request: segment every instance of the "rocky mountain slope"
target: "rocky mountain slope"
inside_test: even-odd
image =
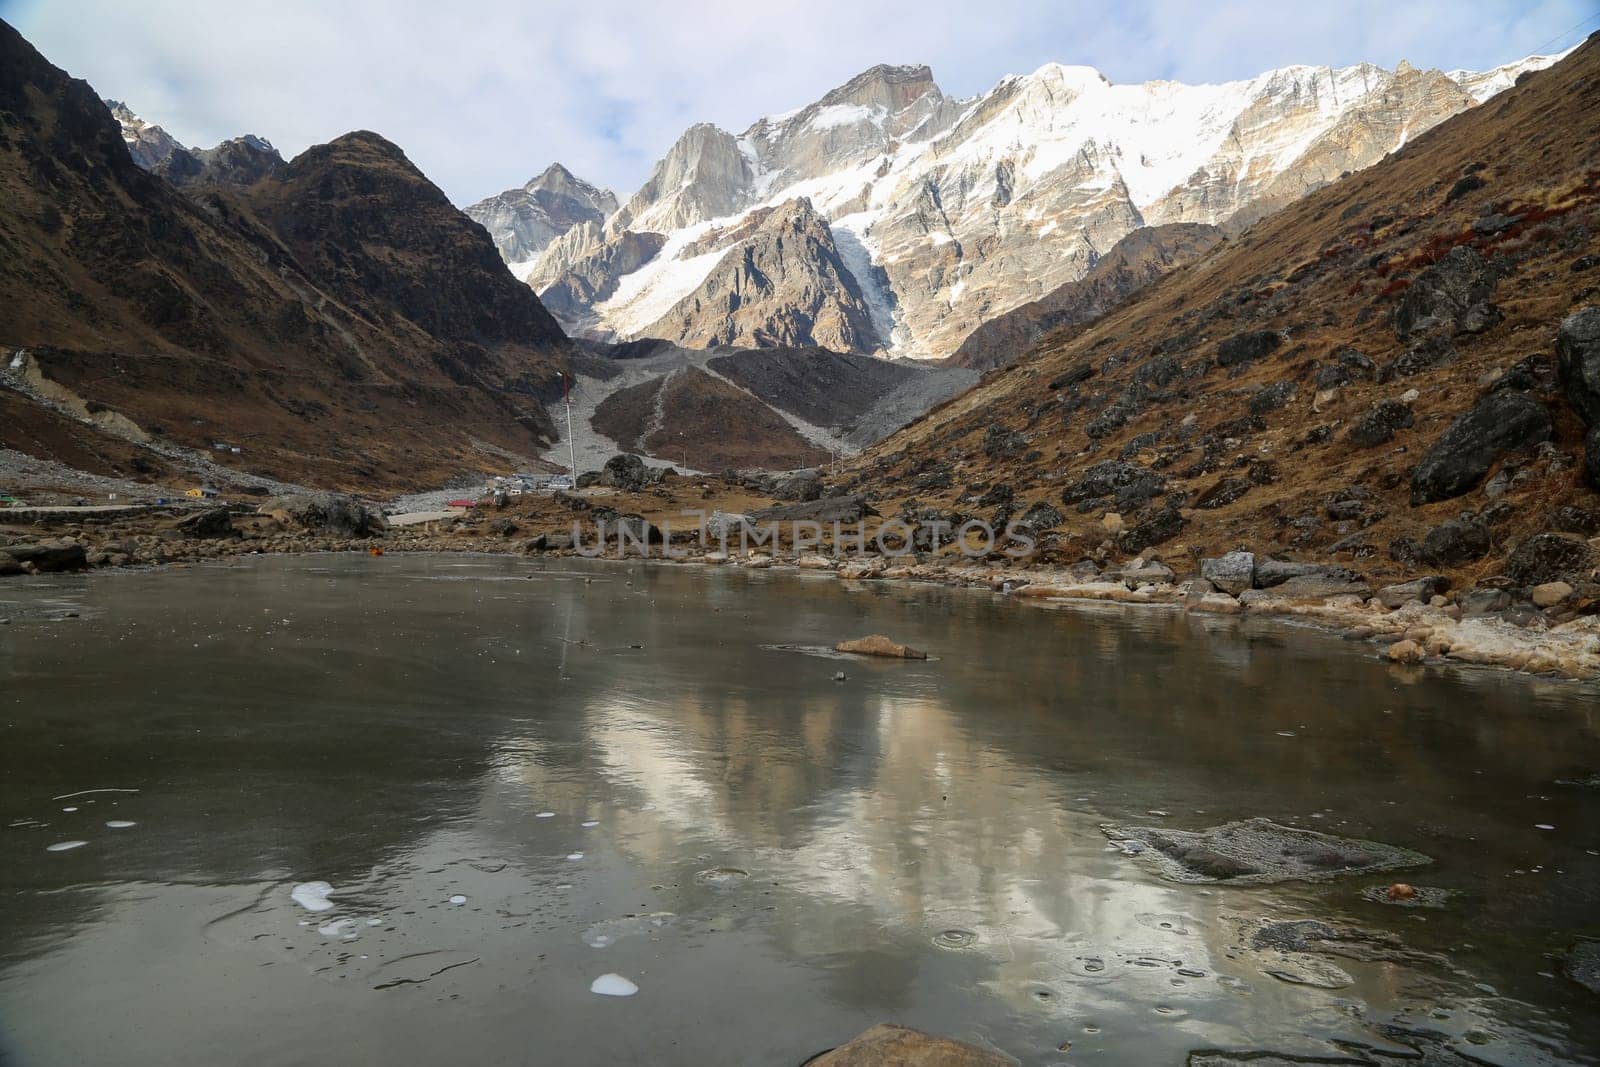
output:
[[[505,454],[534,455],[555,435],[543,408],[571,354],[568,341],[531,292],[508,273],[484,231],[460,213],[394,146],[373,134],[351,134],[242,185],[202,184],[182,190],[136,163],[119,123],[90,87],[52,66],[8,25],[0,23],[0,369],[9,400],[0,446],[49,449],[51,458],[99,456],[97,474],[136,474],[202,452],[246,475],[366,489],[436,483],[463,470],[505,465]],[[178,156],[146,130],[134,138],[156,169]],[[60,439],[64,418],[82,438],[70,447]]]
[[[538,257],[550,243],[576,226],[584,223],[599,224],[618,210],[616,196],[608,190],[597,188],[577,178],[559,164],[553,164],[519,189],[512,189],[467,207],[464,212],[491,233],[498,251],[516,275],[525,278]]]
[[[1599,560],[1600,446],[1600,159],[1600,38],[1592,38],[1554,68],[1522,76],[1512,89],[1422,134],[1379,164],[1308,195],[1197,261],[1167,274],[1094,323],[1047,334],[1024,358],[867,452],[832,488],[873,493],[883,514],[1003,521],[1028,515],[1050,559],[1112,562],[1140,552],[1187,564],[1237,548],[1351,565],[1389,580],[1431,572],[1471,584],[1528,587],[1562,578],[1582,586]]]
[[[968,335],[948,360],[950,364],[984,370],[1004,365],[1026,353],[1040,336],[1063,327],[1084,324],[1096,319],[1157,278],[1210,252],[1223,239],[1220,228],[1198,223],[1173,223],[1138,228],[1120,240],[1079,279],[1065,283],[1045,296],[989,320]]]
[[[821,99],[786,115],[767,116],[737,135],[704,123],[690,128],[656,166],[645,184],[605,222],[575,227],[551,243],[527,275],[539,293],[560,293],[552,302],[568,328],[599,338],[659,335],[691,345],[711,338],[781,337],[786,344],[839,343],[853,350],[915,357],[948,357],[982,323],[1083,277],[1119,240],[1139,227],[1185,222],[1227,227],[1232,233],[1342,174],[1369,166],[1442,120],[1480,104],[1523,72],[1553,61],[1537,56],[1490,72],[1291,67],[1225,85],[1113,85],[1095,70],[1053,64],[1025,76],[1007,77],[981,97],[947,98],[924,67],[873,67]],[[728,268],[764,239],[757,218],[804,199],[828,238],[808,243],[818,262],[799,284],[737,291],[737,323],[730,323]],[[805,331],[819,286],[843,267],[839,286],[866,319],[825,338]],[[862,318],[854,308],[829,308],[828,322]],[[509,240],[509,228],[492,225],[498,241]]]

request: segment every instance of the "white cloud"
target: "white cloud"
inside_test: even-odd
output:
[[[373,129],[394,141],[459,204],[519,183],[554,160],[627,196],[683,128],[698,120],[740,130],[759,115],[800,106],[874,63],[930,62],[944,91],[965,96],[1049,61],[1097,66],[1115,81],[1230,79],[1293,63],[1341,65],[1368,60],[1390,67],[1404,57],[1419,66],[1486,68],[1539,49],[1570,46],[1582,33],[1551,40],[1590,14],[1584,0],[1361,0],[1318,6],[1256,0],[1198,6],[1176,0],[1118,3],[928,0],[914,7],[871,0],[663,3],[653,0],[439,3],[434,0],[250,3],[0,0],[0,12],[50,59],[189,143],[204,146],[246,131],[270,138],[287,156],[354,128]]]

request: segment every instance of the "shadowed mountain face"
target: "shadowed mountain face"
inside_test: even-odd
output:
[[[8,25],[0,25],[0,345],[27,349],[43,378],[81,409],[119,412],[118,431],[126,441],[204,448],[217,439],[243,445],[229,461],[252,473],[333,486],[369,487],[427,484],[486,463],[483,447],[532,455],[554,434],[538,398],[551,392],[570,352],[563,333],[529,290],[507,273],[486,233],[458,211],[391,143],[362,132],[310,150],[285,166],[260,168],[247,184],[197,183],[184,192],[136,164],[117,121],[90,87],[50,65]],[[14,447],[30,419],[25,405],[0,442]],[[110,458],[101,473],[129,473]],[[181,145],[158,166],[173,166]]]
[[[1600,38],[1592,38],[1556,66],[1520,76],[1515,86],[1421,135],[1377,165],[1317,190],[1152,283],[1090,324],[1059,327],[971,391],[869,450],[835,488],[879,493],[881,511],[903,498],[972,515],[989,489],[1004,486],[1011,511],[1046,502],[1063,514],[1053,534],[1061,558],[1129,556],[1150,549],[1170,559],[1211,556],[1236,548],[1356,565],[1372,579],[1398,580],[1433,571],[1470,583],[1495,575],[1554,573],[1587,583],[1599,556],[1583,542],[1600,531],[1600,442],[1588,404],[1597,391],[1582,369],[1594,358],[1600,218]]]

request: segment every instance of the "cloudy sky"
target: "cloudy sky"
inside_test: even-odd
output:
[[[1592,0],[1353,0],[1316,6],[1278,0],[1127,0],[1102,4],[1068,0],[923,0],[915,5],[863,0],[476,0],[278,0],[268,3],[203,0],[0,0],[0,15],[52,60],[189,144],[206,146],[245,131],[270,138],[288,156],[354,128],[373,129],[393,140],[460,205],[519,184],[554,160],[627,196],[687,124],[705,120],[740,131],[758,116],[803,105],[872,64],[927,62],[945,93],[964,96],[983,91],[1005,74],[1028,72],[1050,61],[1095,66],[1117,83],[1163,78],[1194,82],[1244,78],[1286,64],[1412,63],[1424,67],[1484,69],[1530,53],[1568,48],[1600,23]]]

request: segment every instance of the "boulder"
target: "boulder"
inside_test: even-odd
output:
[[[913,659],[924,660],[928,658],[926,652],[895,642],[883,635],[870,635],[861,638],[842,641],[833,646],[836,652],[887,658]]]
[[[1553,607],[1563,602],[1573,595],[1575,587],[1564,581],[1554,581],[1535,586],[1529,592],[1530,598],[1537,607],[1544,608]]]
[[[1255,557],[1250,552],[1236,551],[1214,559],[1201,559],[1201,577],[1223,592],[1235,596],[1252,587],[1254,583]]]
[[[1121,534],[1118,540],[1118,547],[1125,553],[1137,553],[1154,546],[1166,543],[1180,534],[1186,521],[1176,507],[1169,506],[1154,512]]]
[[[1216,362],[1218,366],[1227,367],[1256,361],[1270,354],[1278,348],[1283,340],[1277,331],[1262,330],[1240,333],[1221,342],[1217,348]]]
[[[1412,505],[1420,505],[1461,496],[1481,482],[1494,462],[1508,452],[1529,449],[1550,439],[1554,428],[1549,412],[1537,400],[1521,392],[1503,391],[1491,393],[1454,420],[1423,457],[1413,473],[1411,484]]]
[[[1587,436],[1585,446],[1585,462],[1584,466],[1585,480],[1589,487],[1600,492],[1600,422],[1590,429]]]
[[[812,501],[820,498],[822,494],[822,485],[820,471],[813,469],[805,469],[780,477],[773,486],[772,494],[775,499],[791,502],[800,501]]]
[[[738,538],[742,529],[749,523],[746,515],[715,510],[705,519],[705,529],[708,537],[719,541],[725,539],[732,540]]]
[[[228,507],[213,507],[190,513],[181,517],[174,522],[173,529],[187,537],[198,539],[213,539],[233,536],[235,532]]]
[[[1014,1061],[1008,1057],[972,1045],[929,1035],[923,1032],[892,1024],[878,1024],[846,1044],[806,1061],[806,1067],[1009,1067]]]
[[[1354,447],[1361,448],[1377,447],[1392,440],[1398,430],[1413,427],[1415,419],[1413,412],[1409,405],[1395,399],[1385,399],[1376,404],[1353,424],[1346,438]]]
[[[1387,586],[1378,590],[1376,596],[1385,608],[1395,610],[1410,602],[1429,603],[1433,597],[1443,594],[1450,586],[1449,580],[1443,576],[1431,575]]]
[[[1424,658],[1424,652],[1421,645],[1411,639],[1403,639],[1390,645],[1384,653],[1385,657],[1392,662],[1403,664],[1414,664],[1421,663]]]
[[[363,537],[378,533],[387,528],[387,521],[381,513],[348,496],[331,493],[307,493],[271,497],[258,507],[258,513],[272,517],[285,524],[339,537]]]
[[[1568,316],[1559,327],[1556,344],[1559,377],[1564,394],[1588,427],[1600,426],[1600,306],[1589,306]],[[1593,436],[1591,434],[1591,468],[1594,462]]]
[[[1062,514],[1048,502],[1040,501],[1031,506],[1023,515],[1019,521],[1021,525],[1026,526],[1033,531],[1040,532],[1051,530],[1060,526],[1064,520]]]
[[[1297,578],[1314,577],[1347,583],[1359,580],[1359,575],[1341,566],[1272,559],[1258,559],[1255,566],[1254,583],[1257,588],[1271,588]]]
[[[1293,381],[1282,380],[1263,387],[1251,396],[1248,406],[1249,411],[1256,415],[1263,415],[1281,408],[1288,404],[1297,393],[1297,387]]]
[[[1508,558],[1505,569],[1505,575],[1520,586],[1535,586],[1569,579],[1586,579],[1594,561],[1594,553],[1585,540],[1575,536],[1552,533],[1541,533],[1525,539],[1517,545]]]
[[[627,453],[615,455],[606,461],[595,484],[616,488],[628,492],[640,492],[653,481],[647,466],[639,456]]]
[[[1477,516],[1467,513],[1445,522],[1431,530],[1424,539],[1419,555],[1423,562],[1437,566],[1457,566],[1486,556],[1492,548],[1491,534],[1487,525]]]
[[[865,497],[858,495],[845,495],[776,506],[751,512],[748,517],[751,522],[778,522],[813,521],[824,524],[836,522],[847,524],[857,523],[866,517],[879,514],[866,502]]]
[[[1403,341],[1417,333],[1438,328],[1453,332],[1464,324],[1474,325],[1494,316],[1489,301],[1494,297],[1497,279],[1493,271],[1476,250],[1466,245],[1458,245],[1450,250],[1439,262],[1420,273],[1404,291],[1392,314],[1392,324],[1398,338]]]
[[[1070,505],[1115,495],[1121,511],[1132,511],[1164,488],[1166,483],[1160,474],[1139,464],[1117,460],[1107,460],[1093,465],[1086,470],[1078,482],[1064,490],[1062,494],[1063,502]],[[1133,503],[1132,507],[1124,506],[1124,498]]]
[[[79,570],[87,567],[87,554],[84,546],[73,541],[61,539],[44,542],[7,545],[1,551],[19,565],[31,565],[36,572],[45,573]]]

